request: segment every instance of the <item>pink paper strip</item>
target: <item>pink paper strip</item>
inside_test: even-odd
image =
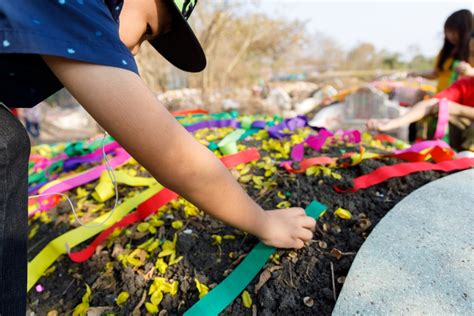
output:
[[[436,130],[434,136],[435,140],[443,138],[446,132],[447,127],[449,122],[449,104],[446,98],[444,98],[439,101],[438,118]]]
[[[401,150],[395,150],[394,153],[397,154],[409,152],[419,152],[425,149],[433,147],[438,146],[442,148],[451,148],[447,143],[441,140],[434,140],[430,141],[424,141],[417,143],[416,143],[409,148]]]
[[[70,190],[77,187],[93,181],[99,178],[106,169],[104,164],[65,179],[61,179],[55,180],[53,185],[48,184],[43,187],[39,192],[39,194],[52,193],[62,193]],[[117,155],[109,161],[110,166],[114,169],[126,163],[131,157],[125,150],[121,148],[116,148]],[[47,211],[50,207],[50,203],[43,203],[44,200],[51,200],[51,196],[38,197],[38,201],[40,204],[40,208],[33,211],[28,215],[31,216],[40,211]]]

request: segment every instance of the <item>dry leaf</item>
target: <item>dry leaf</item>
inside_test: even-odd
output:
[[[265,269],[260,275],[259,280],[255,287],[255,294],[257,294],[264,284],[272,277],[272,273],[268,270],[270,269]]]
[[[343,256],[344,255],[343,252],[336,248],[333,248],[330,252],[331,255],[335,257],[336,257],[337,260],[341,259]]]
[[[312,307],[314,304],[314,300],[310,297],[308,296],[303,298],[303,303],[308,307]]]

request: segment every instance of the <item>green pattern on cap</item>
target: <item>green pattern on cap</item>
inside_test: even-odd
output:
[[[182,14],[186,19],[189,18],[190,15],[197,3],[197,0],[174,0],[174,2]]]

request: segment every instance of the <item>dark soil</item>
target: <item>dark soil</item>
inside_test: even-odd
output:
[[[325,175],[316,176],[293,175],[281,170],[272,176],[278,187],[271,190],[257,190],[249,185],[244,185],[249,194],[266,209],[274,209],[281,199],[276,192],[287,192],[290,205],[305,207],[315,199],[328,206],[328,212],[318,220],[317,229],[313,240],[304,249],[297,251],[278,251],[278,256],[268,261],[264,269],[271,269],[271,276],[256,294],[255,286],[259,280],[259,275],[246,287],[253,300],[252,308],[244,307],[240,296],[224,311],[222,315],[330,315],[355,255],[373,228],[393,206],[410,193],[425,184],[446,174],[428,171],[390,180],[374,187],[354,193],[335,193],[333,185],[350,184],[350,179],[368,173],[381,166],[401,162],[393,159],[374,160],[369,159],[356,166],[335,170],[344,177],[341,181]],[[150,256],[141,268],[124,267],[113,254],[114,250],[133,248],[154,236],[137,234],[135,225],[128,228],[129,234],[123,234],[101,247],[91,259],[81,264],[72,263],[67,256],[62,256],[54,265],[55,271],[38,281],[46,289],[39,294],[33,287],[28,296],[29,309],[40,316],[54,310],[60,315],[69,314],[81,301],[86,282],[92,289],[90,307],[108,307],[102,310],[96,309],[97,314],[143,315],[147,313],[142,300],[152,281],[147,275],[154,266],[157,257]],[[174,233],[178,232],[177,254],[185,257],[177,264],[169,267],[164,277],[169,280],[179,280],[179,290],[176,297],[166,293],[160,305],[160,315],[178,315],[183,313],[199,299],[194,281],[196,277],[211,288],[217,285],[231,272],[258,241],[253,237],[229,227],[205,215],[186,219],[182,210],[174,210],[171,215],[164,215],[165,224],[158,234],[165,239],[172,240]],[[70,224],[59,219],[69,216],[67,204],[63,204],[55,211],[51,212],[52,222],[47,224],[35,219],[30,225],[39,224],[39,231],[30,241],[29,259],[33,258],[48,242],[71,228]],[[352,213],[352,219],[344,221],[331,213],[341,206]],[[235,240],[225,240],[218,246],[212,244],[212,234],[235,235]],[[347,151],[359,151],[355,148],[336,147],[320,155],[338,156]],[[115,299],[122,290],[131,294],[129,299],[121,308],[115,303]],[[185,225],[177,231],[171,227],[171,221],[181,218]],[[258,175],[263,172],[254,167],[251,172]],[[113,263],[113,268],[107,271],[106,264]],[[121,187],[124,196],[130,188]],[[313,156],[312,151],[305,156]]]

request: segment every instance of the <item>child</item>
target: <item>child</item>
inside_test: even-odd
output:
[[[458,80],[447,89],[439,93],[432,99],[422,101],[418,103],[404,115],[395,119],[372,119],[367,122],[367,128],[372,130],[385,131],[392,130],[419,120],[427,116],[436,112],[440,100],[444,98],[448,100],[450,121],[470,135],[470,126],[474,119],[474,77],[469,77],[465,76]],[[473,141],[469,136],[462,147],[470,150],[474,149],[473,145]]]
[[[196,72],[205,68],[206,60],[203,50],[186,21],[196,5],[196,0],[136,0],[132,1],[114,0],[91,1],[77,0],[18,0],[0,2],[0,101],[7,106],[21,104],[30,108],[64,86],[101,125],[161,183],[215,217],[256,236],[269,245],[286,248],[300,248],[312,238],[316,220],[306,216],[302,208],[294,208],[265,212],[248,196],[228,171],[208,149],[198,143],[170,114],[156,99],[137,74],[136,65],[132,55],[137,53],[142,42],[147,40],[169,61],[182,70]],[[25,315],[26,296],[27,168],[30,143],[26,133],[21,125],[6,108],[0,106],[0,315]]]
[[[388,120],[372,119],[367,122],[367,127],[374,130],[385,131],[396,129],[400,127],[420,120],[436,112],[438,103],[440,99],[445,98],[449,101],[450,131],[456,131],[457,134],[450,133],[450,144],[456,149],[463,149],[474,150],[474,137],[473,139],[474,128],[472,125],[474,109],[474,69],[467,63],[458,66],[456,71],[465,76],[458,80],[448,88],[436,95],[431,99],[419,102],[403,116],[392,120]],[[474,31],[470,36],[470,40],[469,44],[470,50],[469,62],[474,62]]]
[[[471,66],[474,65],[474,31],[472,31],[470,36],[469,47],[469,61],[467,62],[461,62],[455,69],[455,70],[459,75],[464,76],[474,76],[474,67]]]
[[[469,37],[472,30],[472,23],[473,17],[471,11],[464,9],[455,12],[449,16],[444,25],[444,32],[445,36],[443,46],[437,57],[435,67],[432,71],[424,72],[417,72],[410,74],[413,76],[421,76],[430,79],[435,79],[438,81],[437,86],[437,93],[447,88],[452,83],[451,80],[453,74],[453,70],[454,61],[467,62],[469,55]]]
[[[472,26],[473,17],[471,11],[464,9],[455,12],[449,16],[444,25],[444,32],[445,36],[443,45],[437,57],[435,67],[432,71],[424,72],[417,72],[410,74],[414,76],[422,76],[428,79],[437,79],[437,84],[436,92],[439,92],[449,87],[457,78],[458,74],[454,69],[458,63],[468,62],[469,50],[469,38],[473,25]],[[410,125],[410,141],[425,138],[429,135],[433,122],[429,117],[420,121],[415,122]],[[454,139],[458,139],[461,132],[456,126],[452,125],[450,131],[450,138]]]

